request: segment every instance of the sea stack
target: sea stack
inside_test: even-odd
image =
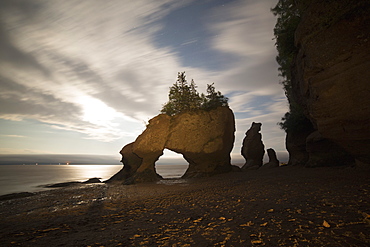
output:
[[[241,151],[242,156],[244,157],[246,161],[243,167],[242,166],[242,170],[257,169],[261,167],[263,163],[263,157],[265,152],[264,147],[264,145],[262,141],[262,136],[260,132],[262,124],[253,122],[250,128],[246,133],[246,135],[243,141],[243,143]]]
[[[186,112],[172,116],[161,114],[151,119],[145,131],[132,143],[127,145],[121,150],[122,160],[124,168],[107,181],[122,181],[126,184],[159,180],[160,178],[155,169],[155,163],[163,153],[163,149],[168,149],[177,153],[182,154],[185,160],[190,164],[182,178],[200,177],[209,176],[214,174],[228,172],[232,170],[230,154],[234,144],[235,121],[233,111],[228,107],[224,106],[211,110],[199,110],[192,112]]]
[[[269,148],[268,150],[267,148],[268,159],[269,157],[269,162],[263,165],[262,168],[272,168],[279,167],[280,163],[280,162],[277,158],[277,156],[275,150],[271,148]]]

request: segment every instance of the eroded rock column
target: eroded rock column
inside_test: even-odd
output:
[[[265,152],[264,147],[264,145],[262,141],[262,136],[259,132],[261,129],[261,123],[257,123],[253,122],[250,129],[246,132],[246,135],[243,141],[243,143],[241,151],[242,156],[245,158],[246,162],[242,168],[242,170],[255,169],[257,169],[261,167],[263,163],[263,157]]]

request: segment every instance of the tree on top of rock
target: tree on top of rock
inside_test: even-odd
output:
[[[161,112],[162,113],[172,116],[180,113],[190,111],[194,111],[199,109],[210,110],[218,107],[219,106],[228,106],[227,100],[229,99],[224,96],[218,91],[216,92],[213,84],[207,86],[207,95],[202,94],[201,97],[196,89],[196,85],[193,79],[189,85],[186,79],[185,72],[179,72],[177,80],[170,88],[169,95],[169,101],[163,105]]]
[[[201,98],[196,90],[196,86],[193,80],[189,86],[186,79],[185,72],[179,73],[177,81],[173,85],[170,89],[169,96],[169,101],[163,105],[161,112],[169,115],[173,115],[177,114],[181,112],[194,110],[200,108],[201,104]]]
[[[207,110],[216,108],[220,106],[228,106],[228,98],[223,95],[222,95],[220,91],[215,91],[214,83],[207,85],[207,95],[202,94],[202,100],[203,100],[201,108]]]

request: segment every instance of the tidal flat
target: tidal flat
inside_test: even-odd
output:
[[[168,179],[157,182],[130,185],[112,184],[87,184],[33,193],[26,197],[10,199],[0,201],[0,246],[370,246],[370,171],[350,167],[326,168],[278,167],[280,168],[255,170],[222,174],[207,178],[189,179]]]

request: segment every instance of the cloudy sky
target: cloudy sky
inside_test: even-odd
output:
[[[279,81],[273,37],[273,29],[276,19],[269,10],[276,5],[277,0],[206,0],[198,1],[184,0],[180,1],[170,0],[68,0],[0,0],[0,154],[94,154],[115,155],[125,145],[133,141],[145,128],[145,123],[159,113],[162,106],[168,99],[169,88],[176,80],[178,71],[186,71],[188,80],[194,79],[200,92],[205,92],[206,84],[215,83],[216,88],[229,98],[229,104],[235,115],[237,132],[234,153],[238,156],[245,133],[253,121],[262,123],[262,135],[266,148],[272,147],[277,151],[284,151],[285,134],[276,124],[287,110],[287,102]]]

